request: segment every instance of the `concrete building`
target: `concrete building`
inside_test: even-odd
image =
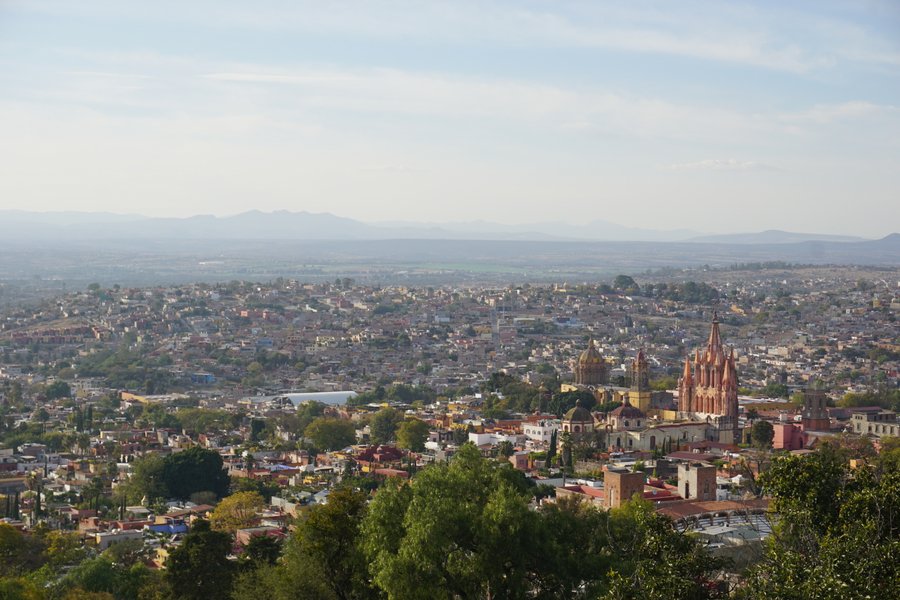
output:
[[[556,419],[549,419],[536,422],[527,422],[523,424],[523,434],[530,440],[546,443],[550,443],[553,433],[560,429],[561,425],[560,421]]]
[[[604,500],[605,508],[609,509],[620,507],[623,503],[628,501],[636,494],[643,496],[644,481],[646,476],[641,472],[632,472],[625,469],[612,468],[605,471],[604,480],[604,484],[605,496]]]
[[[873,409],[852,409],[851,425],[853,433],[861,435],[868,435],[879,438],[886,436],[896,436],[900,435],[900,424],[897,419],[897,414],[893,411],[877,408]]]
[[[678,487],[679,495],[686,500],[711,501],[716,500],[716,470],[714,466],[698,462],[690,463],[678,464]]]

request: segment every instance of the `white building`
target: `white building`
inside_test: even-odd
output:
[[[551,420],[543,420],[536,422],[532,422],[524,423],[522,427],[523,433],[528,439],[539,442],[550,443],[553,433],[559,430],[561,425],[558,419]]]

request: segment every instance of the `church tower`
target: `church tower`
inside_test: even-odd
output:
[[[807,388],[803,394],[802,422],[804,431],[830,431],[830,419],[826,409],[827,405],[827,397],[825,391]]]
[[[649,411],[651,403],[651,391],[649,383],[649,366],[642,348],[632,362],[631,369],[631,385],[628,395],[630,404],[636,407],[640,410],[645,413]]]
[[[737,428],[738,403],[737,398],[738,380],[734,352],[733,348],[726,353],[721,341],[718,315],[714,314],[706,349],[696,349],[693,360],[686,359],[683,375],[679,381],[679,412],[696,417],[725,417],[717,420],[733,429]]]

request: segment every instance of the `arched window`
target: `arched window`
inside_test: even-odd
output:
[[[579,433],[581,428],[580,427],[579,425],[575,425],[574,427],[574,431],[575,433]]]
[[[650,449],[655,449],[656,447],[656,439],[655,435],[651,435],[649,441]]]

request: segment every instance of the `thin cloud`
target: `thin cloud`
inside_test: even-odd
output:
[[[341,35],[375,40],[410,39],[456,44],[482,43],[509,46],[517,45],[607,49],[626,52],[676,56],[801,74],[828,68],[842,61],[896,67],[900,62],[896,41],[838,16],[817,16],[787,7],[760,7],[751,3],[720,5],[711,10],[708,3],[681,2],[676,12],[666,3],[557,3],[552,10],[530,8],[519,1],[488,3],[460,0],[452,3],[427,1],[380,3],[327,3],[286,0],[257,3],[199,0],[188,3],[163,0],[148,4],[115,2],[110,0],[33,0],[10,3],[15,10],[57,15],[100,18],[160,24],[189,23],[209,28]],[[801,40],[796,34],[799,28],[805,33]]]
[[[802,112],[784,116],[786,120],[814,122],[819,123],[831,123],[836,121],[861,118],[880,115],[898,114],[898,107],[890,105],[881,105],[865,101],[851,101],[837,104],[817,104]]]
[[[754,161],[740,160],[732,158],[726,159],[708,159],[694,162],[676,163],[668,166],[668,169],[679,171],[754,171],[763,170],[768,171],[779,170],[775,167]]]

